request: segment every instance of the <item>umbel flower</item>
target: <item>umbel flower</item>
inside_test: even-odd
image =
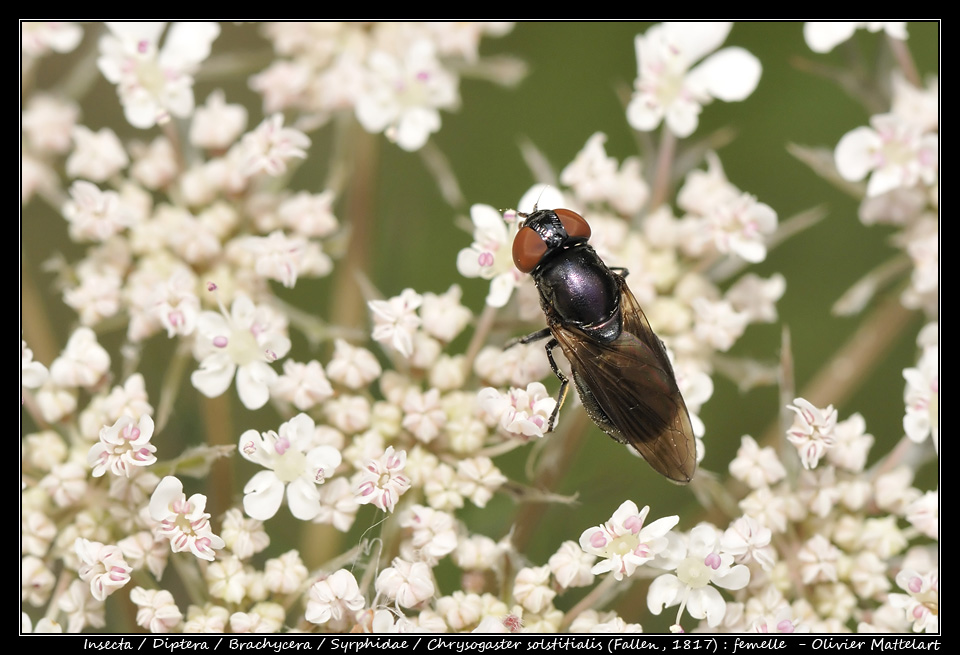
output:
[[[714,53],[732,29],[732,23],[666,23],[650,27],[645,35],[638,35],[635,42],[639,74],[635,84],[635,92],[627,110],[627,119],[633,127],[642,131],[654,130],[663,120],[677,137],[687,137],[695,131],[702,106],[716,98],[727,102],[743,100],[756,88],[762,68],[756,57],[741,48],[729,47]]]
[[[97,600],[102,601],[108,596],[129,582],[132,569],[124,559],[119,547],[85,539],[79,537],[74,544],[75,551],[80,563],[78,571],[80,579],[90,584],[91,595]]]
[[[651,560],[667,546],[666,534],[680,521],[678,516],[666,517],[653,522],[645,526],[644,522],[650,510],[648,505],[639,511],[634,501],[625,501],[605,524],[584,531],[580,538],[580,545],[584,552],[603,558],[592,567],[591,572],[596,575],[610,571],[617,580],[633,575],[636,569]]]
[[[922,127],[891,113],[872,117],[870,127],[860,127],[846,134],[838,143],[835,154],[837,170],[847,180],[858,181],[868,176],[867,195],[872,197],[900,188],[909,188],[921,183],[932,186],[938,179],[938,134],[925,131]]]
[[[289,351],[290,341],[284,333],[286,325],[266,307],[257,307],[246,295],[235,298],[229,316],[222,307],[220,313],[207,311],[200,314],[197,324],[197,357],[201,360],[200,368],[191,375],[191,383],[207,397],[216,397],[224,393],[236,375],[237,391],[243,404],[249,409],[259,409],[269,400],[269,389],[279,374],[267,364],[284,356]]]
[[[213,534],[209,522],[210,514],[205,512],[207,497],[202,494],[194,494],[188,500],[183,492],[183,485],[177,477],[167,476],[161,480],[150,499],[149,508],[150,516],[160,524],[157,531],[170,541],[173,552],[191,551],[198,558],[214,561],[215,551],[224,547],[225,543],[219,536]]]
[[[104,427],[100,432],[100,441],[90,449],[87,459],[93,470],[94,477],[99,477],[108,471],[117,476],[130,477],[136,468],[148,466],[156,462],[156,447],[150,443],[154,430],[154,423],[150,415],[144,415],[137,421],[129,416],[121,416],[112,427]]]
[[[457,268],[461,275],[470,278],[479,277],[491,281],[490,291],[486,301],[489,306],[501,307],[506,304],[520,280],[520,273],[513,264],[511,251],[513,234],[509,225],[505,222],[502,214],[489,205],[476,204],[471,207],[471,218],[474,225],[474,241],[471,246],[460,251],[457,258]]]
[[[361,504],[372,504],[386,512],[392,512],[399,498],[412,485],[409,477],[403,472],[408,454],[403,450],[395,452],[393,446],[389,446],[380,457],[368,460],[358,475],[359,481],[355,484],[357,501]]]
[[[443,68],[435,55],[433,44],[427,40],[417,40],[399,57],[383,51],[376,51],[370,54],[364,88],[357,101],[356,110],[357,120],[370,132],[386,131],[387,136],[404,150],[413,151],[420,149],[432,133],[439,130],[441,121],[438,109],[452,109],[459,103],[457,88],[457,76]]]
[[[107,23],[110,33],[101,39],[98,66],[106,78],[117,86],[127,119],[134,127],[145,128],[170,120],[171,115],[183,118],[192,114],[194,108],[193,75],[200,63],[209,56],[211,45],[220,32],[219,24],[207,22],[174,23],[168,31],[162,48],[157,46],[166,26],[165,22],[118,22]]]
[[[315,444],[315,423],[310,416],[302,413],[280,426],[278,432],[271,431],[260,433],[254,430],[247,430],[240,436],[239,449],[243,457],[268,469],[257,473],[244,487],[244,509],[250,517],[260,520],[266,520],[273,517],[281,505],[285,492],[291,512],[297,519],[312,520],[320,511],[320,496],[317,487],[332,475],[341,462],[341,453],[332,446]]]
[[[324,579],[318,581],[311,586],[307,603],[305,618],[312,623],[323,624],[330,622],[335,630],[343,625],[347,618],[364,607],[365,602],[355,578],[350,572],[344,569],[340,569]]]
[[[651,584],[648,594],[648,608],[655,614],[660,614],[664,607],[679,605],[677,624],[685,607],[693,618],[706,619],[711,628],[718,626],[723,619],[726,611],[726,603],[715,586],[733,590],[744,588],[750,580],[750,570],[743,564],[734,565],[734,556],[723,549],[720,540],[721,535],[712,525],[703,524],[694,528],[685,539],[672,534],[669,548],[665,549],[663,568],[674,570],[676,574],[665,574],[655,579]]]
[[[904,369],[903,376],[906,381],[906,387],[904,392],[905,414],[903,421],[903,427],[906,434],[913,442],[922,443],[928,436],[932,436],[934,448],[939,448],[938,439],[939,371],[939,347],[937,343],[924,345],[923,353],[917,366]]]
[[[478,403],[483,414],[498,424],[499,428],[507,434],[526,438],[543,437],[549,426],[549,421],[557,403],[553,395],[548,392],[541,382],[532,382],[524,389],[513,388],[503,394],[491,387],[483,388],[478,395]]]
[[[797,413],[794,422],[788,432],[788,439],[797,449],[800,455],[803,466],[808,469],[815,468],[820,459],[835,442],[836,438],[834,432],[837,421],[837,412],[831,404],[826,408],[821,410],[802,398],[798,398],[788,408]]]
[[[903,594],[890,594],[890,602],[893,606],[903,610],[909,620],[913,621],[913,631],[937,632],[939,628],[939,598],[938,589],[939,585],[938,574],[934,572],[922,575],[912,570],[904,569],[896,576],[896,581],[900,588],[909,593]]]
[[[377,591],[394,600],[399,607],[413,607],[435,595],[435,587],[429,566],[424,562],[409,562],[400,558],[395,558],[391,566],[383,570],[378,577],[376,583]]]
[[[369,301],[368,305],[372,312],[375,325],[372,337],[378,342],[389,345],[402,355],[409,358],[413,352],[413,337],[416,330],[421,325],[421,320],[416,311],[422,303],[422,296],[411,289],[405,289],[400,295],[388,300],[375,300]]]

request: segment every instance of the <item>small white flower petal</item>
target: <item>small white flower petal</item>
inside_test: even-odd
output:
[[[750,577],[750,572],[749,568],[743,565],[734,565],[727,573],[720,575],[715,575],[712,579],[712,583],[722,588],[734,590],[743,588],[749,583]]]
[[[152,495],[149,504],[149,511],[151,518],[157,521],[161,521],[167,518],[171,513],[170,504],[183,496],[183,487],[181,482],[178,478],[171,476],[165,476],[157,486]]]
[[[713,97],[727,102],[744,100],[755,90],[760,78],[762,69],[760,62],[754,55],[739,47],[728,47],[710,56],[690,72],[690,78],[704,87]]]
[[[852,21],[813,21],[805,23],[803,32],[806,43],[815,53],[828,53],[841,43],[849,39],[857,29],[859,23]]]
[[[668,607],[678,603],[681,596],[687,589],[686,585],[682,584],[676,576],[670,574],[666,574],[658,577],[652,582],[648,590],[647,599],[648,608],[654,615],[659,615],[664,607]]]
[[[715,627],[720,624],[726,612],[726,604],[718,590],[710,586],[707,586],[690,593],[687,603],[687,609],[691,616],[701,619],[705,618],[711,627]]]
[[[212,42],[220,35],[220,26],[214,22],[177,22],[172,24],[165,37],[162,51],[159,58],[161,62],[179,67],[193,66],[205,60],[210,54]]]
[[[672,45],[680,51],[689,63],[695,62],[718,48],[727,38],[733,26],[733,22],[691,22],[679,21],[677,22],[665,22],[662,26],[664,40]]]
[[[244,509],[248,516],[260,520],[266,520],[273,517],[277,512],[283,500],[284,485],[277,477],[273,471],[261,471],[253,476],[244,487]]]
[[[699,117],[701,110],[701,106],[696,102],[679,99],[670,104],[666,113],[666,122],[671,131],[680,138],[684,138],[693,133],[698,125]],[[659,121],[659,118],[656,123],[649,129],[653,129]],[[640,130],[639,126],[635,125]]]
[[[258,409],[264,406],[269,399],[269,388],[279,376],[277,372],[264,362],[253,362],[240,368],[237,374],[237,391],[242,403],[249,409]]]
[[[838,172],[845,179],[851,181],[860,181],[874,168],[874,163],[872,153],[876,152],[882,145],[876,132],[869,127],[863,126],[853,130],[842,137],[835,150],[835,159]]]
[[[465,277],[472,278],[480,277],[482,269],[480,262],[480,253],[476,250],[472,248],[464,248],[457,254],[456,266],[459,273]]]
[[[212,398],[220,396],[228,389],[236,371],[236,367],[227,353],[217,353],[205,358],[201,363],[199,369],[191,374],[191,382],[195,388],[208,397]]]
[[[491,280],[490,289],[485,301],[488,306],[495,307],[504,307],[509,300],[516,285],[516,276],[512,271],[498,275]]]
[[[287,500],[291,513],[297,518],[303,520],[311,520],[320,512],[320,497],[316,484],[303,478],[299,478],[289,483],[287,490]]]

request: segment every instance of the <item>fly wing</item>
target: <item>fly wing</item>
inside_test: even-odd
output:
[[[688,413],[663,344],[650,328],[645,316],[624,280],[620,278],[623,329],[619,338],[607,343],[598,342],[577,329],[554,324],[551,329],[569,361],[584,403],[596,423],[613,437],[634,447],[656,471],[673,481],[684,484],[691,480],[696,469],[696,453],[695,440]],[[594,403],[604,416],[594,416],[589,403]]]

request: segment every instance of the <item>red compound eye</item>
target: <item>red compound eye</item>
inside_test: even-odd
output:
[[[535,268],[546,253],[547,247],[538,233],[529,227],[523,227],[517,234],[514,241],[512,252],[514,263],[521,272],[529,273]]]
[[[555,212],[570,237],[581,237],[589,239],[591,232],[589,225],[583,217],[574,211],[566,209],[556,209]]]

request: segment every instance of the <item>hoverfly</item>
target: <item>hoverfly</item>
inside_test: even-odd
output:
[[[663,343],[654,333],[625,280],[626,270],[608,268],[588,243],[591,231],[586,219],[569,209],[539,210],[535,206],[532,214],[519,214],[523,221],[513,243],[513,261],[520,271],[533,275],[549,327],[518,339],[519,344],[549,338],[545,348],[552,369],[561,382],[557,405],[550,418],[548,430],[552,430],[569,388],[569,381],[556,364],[552,351],[559,346],[569,361],[575,383],[585,409],[595,424],[617,441],[631,446],[658,472],[679,485],[689,483],[696,470],[696,446],[689,416]]]

